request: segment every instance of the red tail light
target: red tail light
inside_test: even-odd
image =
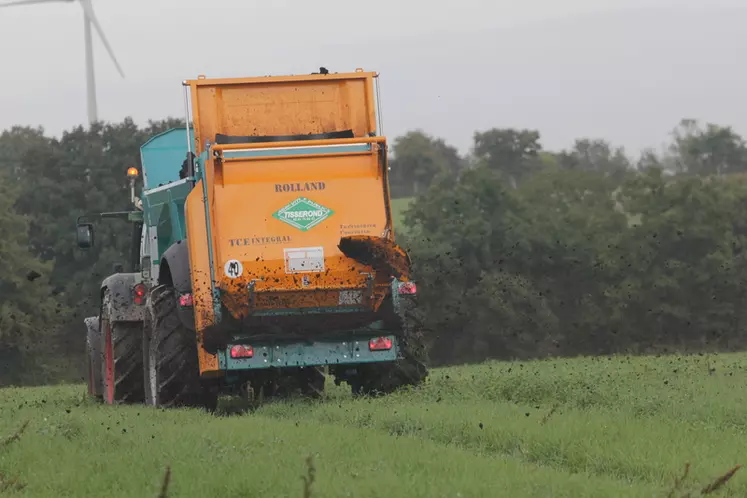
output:
[[[392,340],[387,337],[380,337],[369,340],[369,349],[372,351],[381,351],[390,350],[392,347]]]
[[[251,346],[239,345],[233,345],[230,352],[231,358],[253,358],[253,349]]]
[[[398,284],[398,290],[399,294],[409,295],[413,295],[417,294],[417,285],[413,282],[403,282]]]
[[[193,297],[191,293],[186,293],[188,294],[183,294],[179,296],[179,305],[182,307],[192,307],[193,305]]]
[[[146,287],[143,283],[139,283],[134,286],[133,291],[133,299],[134,303],[138,305],[142,305],[145,301]]]

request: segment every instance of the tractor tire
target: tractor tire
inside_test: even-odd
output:
[[[104,296],[100,325],[101,352],[103,350],[103,359],[101,366],[104,402],[108,404],[123,404],[142,403],[144,399],[142,369],[141,334],[142,322],[114,322],[110,320],[108,309],[111,301],[111,295],[107,289]]]
[[[417,307],[406,300],[403,304],[403,311],[399,315],[394,313],[390,298],[382,304],[382,310],[385,314],[388,325],[399,330],[398,334],[401,358],[392,363],[364,365],[358,368],[359,373],[352,378],[347,380],[354,395],[382,395],[389,394],[404,386],[417,386],[423,383],[429,374],[426,366],[427,358],[423,334],[424,330],[422,317]]]
[[[185,407],[202,407],[212,412],[216,409],[218,397],[216,392],[200,382],[196,333],[183,326],[177,314],[177,297],[174,288],[164,285],[159,285],[150,291],[146,308],[146,316],[143,336],[144,356],[144,389],[147,395],[146,403],[151,406],[168,408]]]

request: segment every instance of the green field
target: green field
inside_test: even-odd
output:
[[[747,459],[747,355],[644,358],[604,358],[492,364],[435,370],[424,388],[374,400],[352,400],[343,388],[332,385],[327,399],[316,402],[293,401],[266,405],[254,413],[221,417],[194,410],[164,411],[138,406],[107,407],[86,399],[83,386],[0,389],[0,469],[5,483],[15,478],[26,487],[19,491],[4,490],[11,496],[58,497],[157,497],[168,465],[171,469],[168,497],[304,497],[301,476],[307,473],[306,458],[311,455],[316,478],[311,487],[311,497],[535,497],[666,496],[689,462],[691,471],[677,497],[689,490],[699,490]],[[747,496],[747,472],[741,470],[714,495]],[[17,440],[2,442],[28,420],[30,424]]]
[[[413,200],[412,198],[401,198],[397,199],[391,199],[392,209],[392,215],[394,219],[395,233],[396,233],[405,229],[404,221],[403,219],[404,215],[404,211],[408,208],[410,204]]]

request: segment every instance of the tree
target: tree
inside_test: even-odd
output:
[[[589,172],[596,172],[619,181],[631,170],[632,166],[622,147],[613,148],[608,141],[598,139],[577,139],[571,151],[562,151],[558,156],[558,161],[561,168],[571,170],[577,170]]]
[[[487,147],[474,151],[480,161],[457,177],[440,174],[406,214],[409,241],[433,342],[432,358],[440,362],[475,361],[487,358],[529,357],[550,354],[592,354],[648,350],[652,348],[694,349],[747,346],[747,213],[747,179],[691,178],[665,175],[670,158],[649,152],[641,157],[642,167],[635,171],[621,149],[614,149],[604,141],[578,140],[569,153],[550,156],[538,146],[505,148],[500,152],[486,152]],[[525,172],[516,190],[501,165],[532,164],[535,151],[543,164],[530,174]],[[492,143],[512,142],[501,137]]]
[[[540,155],[542,151],[539,132],[530,130],[502,129],[495,128],[482,132],[474,132],[474,155],[488,167],[497,171],[501,171],[515,188],[521,181],[542,168],[544,161]]]
[[[35,259],[28,249],[27,219],[13,211],[12,207],[19,190],[9,174],[0,174],[0,258],[4,270],[0,274],[0,385],[16,382],[23,376],[40,367],[38,359],[44,352],[55,351],[58,342],[56,322],[58,310],[51,296],[48,278],[52,265]]]
[[[666,178],[661,171],[654,170],[628,182],[621,193],[626,212],[639,215],[640,220],[620,246],[621,257],[616,259],[612,272],[616,285],[608,291],[617,303],[616,309],[627,310],[616,318],[628,327],[631,342],[668,344],[680,347],[702,347],[705,343],[724,344],[723,339],[736,345],[745,332],[744,312],[745,302],[747,227],[744,220],[747,215],[747,183],[743,178],[712,181],[699,177]]]
[[[410,231],[405,242],[412,250],[417,278],[421,282],[422,296],[432,340],[432,357],[437,361],[445,362],[457,358],[463,361],[477,361],[491,357],[522,356],[535,349],[537,341],[551,337],[556,321],[543,297],[529,280],[520,274],[522,256],[529,248],[526,238],[532,228],[524,222],[525,207],[501,173],[483,165],[464,172],[458,179],[441,174],[425,193],[417,198],[404,216]]]
[[[59,140],[40,137],[32,130],[16,129],[0,138],[0,144],[17,151],[13,160],[0,165],[16,174],[19,181],[19,194],[13,208],[20,214],[28,216],[28,235],[29,245],[34,256],[53,265],[49,278],[56,300],[70,312],[60,318],[69,355],[82,354],[83,350],[78,339],[84,326],[83,317],[97,315],[100,302],[99,287],[103,278],[112,273],[114,264],[128,262],[132,242],[131,225],[121,220],[108,220],[97,225],[97,247],[83,253],[76,248],[74,228],[77,216],[99,212],[131,209],[128,184],[125,173],[129,166],[139,166],[139,147],[155,134],[176,126],[183,126],[183,122],[171,119],[149,123],[146,129],[138,128],[130,118],[115,124],[97,124],[89,128],[77,127],[64,133]]]
[[[594,354],[607,351],[617,340],[607,326],[608,300],[605,293],[612,281],[607,268],[610,260],[618,256],[615,249],[620,239],[627,234],[628,218],[619,208],[614,198],[617,180],[598,171],[570,170],[547,170],[537,174],[523,184],[518,192],[525,206],[525,218],[528,228],[528,249],[521,255],[516,264],[522,275],[526,276],[547,299],[548,305],[561,324],[561,331],[557,333],[558,352],[585,352]]]
[[[396,138],[393,145],[393,156],[390,162],[390,182],[393,197],[407,197],[418,194],[428,187],[435,176],[444,172],[456,175],[464,166],[464,161],[459,155],[457,149],[448,145],[441,139],[436,139],[418,129]]]
[[[742,137],[733,131],[731,127],[724,127],[709,123],[702,129],[696,120],[684,119],[673,132],[674,140],[670,148],[674,161],[673,167],[676,173],[692,175],[720,175],[747,172],[747,146]]]

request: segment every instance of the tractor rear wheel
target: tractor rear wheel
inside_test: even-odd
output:
[[[183,325],[177,313],[177,296],[174,288],[164,285],[159,285],[151,290],[146,307],[146,325],[143,336],[144,350],[145,378],[146,403],[152,406],[163,407],[204,407],[211,411],[215,409],[218,395],[200,382],[196,333]]]
[[[100,326],[101,351],[103,351],[103,359],[101,366],[103,385],[103,399],[107,404],[130,403],[139,403],[144,401],[142,370],[141,334],[142,326],[141,322],[112,322],[110,318],[109,309],[111,302],[111,293],[107,290],[104,295]],[[92,357],[92,365],[97,364]]]

